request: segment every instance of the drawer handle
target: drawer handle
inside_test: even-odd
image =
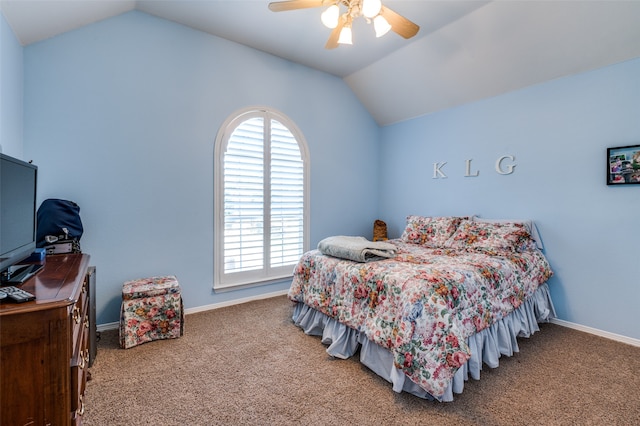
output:
[[[85,368],[85,360],[84,351],[83,349],[80,353],[80,362],[79,367],[81,370]]]
[[[90,356],[89,349],[86,349],[84,355],[84,360],[86,365],[88,365]]]
[[[85,328],[89,328],[90,324],[89,323],[89,319],[90,318],[86,317],[84,322]]]
[[[79,416],[83,416],[85,411],[85,406],[84,402],[83,397],[82,395],[79,396],[80,404],[80,408],[77,409],[76,412],[78,415]]]
[[[80,313],[80,309],[76,306],[74,306],[72,316],[75,323],[78,324],[81,322]]]

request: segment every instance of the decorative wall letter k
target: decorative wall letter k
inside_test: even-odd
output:
[[[445,162],[441,163],[433,163],[434,168],[433,171],[433,179],[438,179],[439,177],[443,178],[447,178],[447,177],[441,170],[441,168],[447,163]]]

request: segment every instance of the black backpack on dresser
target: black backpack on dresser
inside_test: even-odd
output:
[[[46,249],[46,254],[81,253],[80,240],[83,233],[83,227],[80,215],[80,209],[79,205],[72,201],[59,199],[45,199],[37,210],[37,247]]]

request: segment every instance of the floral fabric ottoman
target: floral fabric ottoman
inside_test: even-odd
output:
[[[182,300],[179,283],[175,276],[163,276],[138,279],[125,282],[122,289],[122,304],[119,334],[121,348],[130,348],[140,344],[156,340],[177,338],[183,335],[184,319]]]

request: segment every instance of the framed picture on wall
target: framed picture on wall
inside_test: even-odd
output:
[[[632,146],[614,147],[607,149],[607,185],[619,185],[640,184],[640,145],[630,145]]]

